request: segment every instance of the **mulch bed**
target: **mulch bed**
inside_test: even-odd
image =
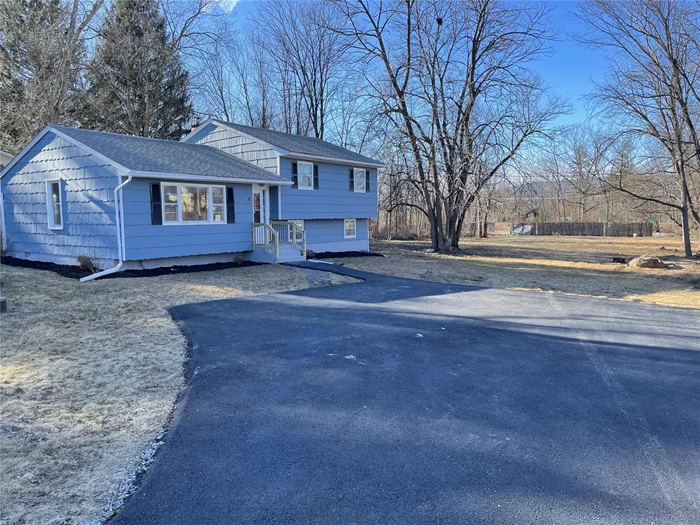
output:
[[[127,270],[107,275],[100,279],[117,278],[125,278],[148,277],[187,273],[193,273],[261,265],[261,263],[246,261],[241,262],[235,262],[217,263],[197,265],[184,265],[151,269],[131,270]],[[78,279],[91,275],[91,272],[76,265],[61,265],[48,262],[34,261],[19,259],[13,257],[5,256],[0,259],[0,263],[12,266],[43,270],[51,271],[61,276],[69,278]]]
[[[385,257],[383,254],[371,252],[359,251],[346,251],[344,252],[323,252],[315,253],[308,259],[326,259],[343,258],[366,257]]]
[[[0,263],[9,266],[20,267],[50,271],[67,278],[79,279],[91,274],[91,272],[76,265],[61,265],[49,262],[25,260],[8,256],[4,256],[0,259]]]

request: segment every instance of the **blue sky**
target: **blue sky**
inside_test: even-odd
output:
[[[575,41],[574,34],[585,32],[585,26],[571,14],[576,9],[576,3],[572,1],[556,0],[548,0],[552,7],[551,20],[553,28],[556,32],[558,40],[553,45],[554,49],[552,54],[537,61],[535,67],[541,76],[551,87],[556,94],[570,101],[573,109],[571,114],[560,117],[559,121],[562,125],[586,121],[586,104],[583,98],[593,90],[592,80],[601,80],[605,67],[605,62],[599,50],[587,48]],[[220,0],[232,10],[237,23],[245,24],[254,9],[255,0]]]
[[[551,16],[552,27],[557,31],[558,41],[554,43],[554,51],[550,56],[544,57],[537,62],[536,67],[540,75],[552,88],[556,94],[569,100],[574,108],[572,113],[559,119],[563,123],[583,122],[586,118],[586,104],[583,98],[592,91],[594,87],[592,81],[602,81],[606,66],[603,54],[599,50],[585,47],[575,41],[574,35],[578,33],[585,33],[586,27],[572,15],[577,3],[566,1],[551,1],[553,9]]]

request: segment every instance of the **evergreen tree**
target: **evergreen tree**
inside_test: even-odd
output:
[[[167,36],[165,19],[160,12],[156,0],[115,0],[99,32],[99,41],[95,55],[88,69],[88,88],[85,107],[82,113],[82,124],[86,127],[108,131],[156,138],[179,139],[185,132],[185,126],[192,115],[192,109],[187,92],[189,78],[180,61],[176,47]]]
[[[57,0],[7,0],[0,3],[0,148],[16,152],[49,122],[58,123],[69,122],[75,101],[80,68],[84,47],[77,30],[71,25],[70,12]]]

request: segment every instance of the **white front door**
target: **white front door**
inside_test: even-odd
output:
[[[253,203],[254,223],[268,223],[267,204],[267,192],[266,188],[254,187],[253,192]]]

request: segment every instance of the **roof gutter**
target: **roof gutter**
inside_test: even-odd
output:
[[[331,157],[326,157],[317,155],[313,155],[290,152],[283,156],[307,160],[325,161],[325,162],[348,165],[360,166],[364,166],[376,168],[385,168],[388,166],[382,163],[371,161],[366,161],[343,159]]]
[[[7,232],[5,221],[5,212],[4,197],[2,191],[2,185],[0,180],[0,232],[1,248],[3,252],[6,250],[8,245]]]
[[[125,254],[124,237],[123,206],[123,195],[122,188],[132,181],[133,175],[129,173],[128,178],[114,189],[114,196],[117,231],[118,249],[119,259],[117,265],[112,268],[84,277],[80,279],[80,282],[87,282],[120,271],[124,263]]]
[[[223,184],[263,184],[285,186],[290,186],[294,183],[290,181],[279,179],[257,179],[212,177],[172,173],[148,172],[131,171],[129,175],[138,178],[147,178],[171,180],[180,180],[198,182],[213,182]]]

